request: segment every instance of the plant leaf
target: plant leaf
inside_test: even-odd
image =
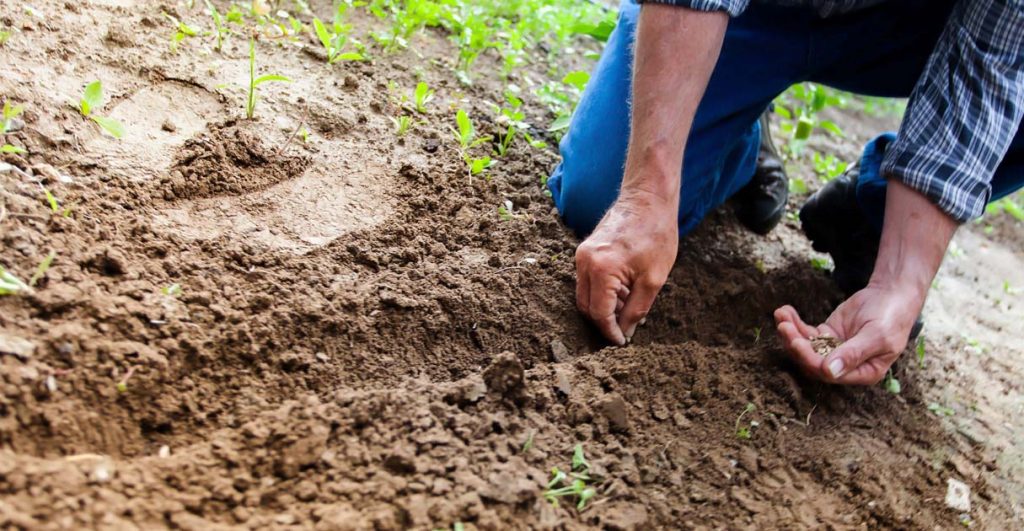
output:
[[[467,147],[472,140],[475,134],[473,125],[465,110],[459,109],[456,116],[456,121],[459,128],[459,135],[460,141],[463,147]]]
[[[116,139],[121,139],[125,133],[124,125],[119,121],[113,118],[95,115],[90,118],[97,123],[100,127]]]
[[[30,279],[28,283],[29,286],[35,286],[39,280],[43,278],[50,267],[56,255],[54,251],[50,251],[47,257],[38,265],[36,270]]]
[[[293,81],[289,78],[281,75],[271,74],[267,74],[269,75],[264,75],[257,78],[253,81],[253,86],[257,86],[263,83],[268,82],[274,81],[281,82],[289,82]]]
[[[818,125],[822,128],[840,137],[845,136],[843,132],[838,125],[831,121],[823,120]]]
[[[82,114],[88,117],[91,111],[101,107],[103,102],[103,91],[101,82],[98,80],[89,84],[85,89],[82,100]]]
[[[547,130],[550,132],[553,132],[565,129],[569,127],[571,120],[571,115],[567,114],[562,114],[557,117],[552,123]]]
[[[585,71],[574,71],[569,73],[563,78],[562,82],[573,86],[582,91],[585,87],[590,77],[589,73]]]
[[[314,28],[317,36],[327,53],[329,61],[332,55],[331,36],[321,20],[314,18],[313,21]]]
[[[0,152],[4,153],[13,154],[20,154],[28,152],[24,149],[10,144],[5,144],[0,148]]]
[[[357,61],[361,61],[365,59],[365,56],[357,52],[347,52],[336,55],[332,63],[340,60]]]

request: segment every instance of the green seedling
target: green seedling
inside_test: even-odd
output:
[[[123,378],[115,384],[115,388],[118,393],[124,393],[128,391],[128,381],[131,377],[135,371],[135,367],[131,366],[126,372]]]
[[[932,412],[938,416],[951,416],[955,415],[955,411],[951,408],[935,402],[928,403],[928,410]]]
[[[250,58],[249,62],[250,78],[246,110],[246,118],[252,120],[254,116],[257,99],[256,89],[260,85],[267,82],[291,82],[291,79],[281,75],[271,74],[256,77],[256,38],[250,38]]]
[[[82,97],[78,104],[78,108],[82,116],[89,118],[99,125],[102,129],[115,138],[119,139],[123,137],[125,133],[124,126],[116,119],[95,114],[95,111],[102,107],[104,101],[103,90],[101,82],[97,80],[86,86]]]
[[[226,26],[224,18],[216,8],[209,0],[205,0],[205,4],[214,24],[215,47],[213,48],[217,51],[221,51],[223,47],[224,38],[230,34],[230,29]]]
[[[759,343],[759,342],[761,338],[762,328],[760,327],[755,327],[753,332],[754,338],[754,342],[755,344]]]
[[[339,61],[345,60],[352,61],[364,60],[364,56],[358,52],[343,52],[345,46],[348,42],[352,25],[344,23],[344,14],[347,7],[343,2],[335,14],[334,20],[330,26],[325,25],[318,17],[313,19],[314,30],[326,53],[328,65]]]
[[[161,288],[161,293],[168,296],[175,297],[180,296],[183,291],[179,283],[174,283],[170,285]]]
[[[2,126],[0,126],[0,134],[7,134],[12,128],[14,119],[18,116],[23,113],[24,110],[22,105],[12,106],[9,100],[5,100],[2,112]]]
[[[0,46],[2,46],[7,43],[10,37],[11,37],[11,33],[8,31],[4,30],[0,30]]]
[[[416,86],[414,90],[414,98],[415,110],[419,113],[424,114],[427,112],[426,105],[428,103],[434,98],[434,91],[430,89],[426,83],[421,81]]]
[[[528,125],[524,122],[525,114],[521,109],[522,105],[522,100],[509,91],[506,91],[505,95],[510,107],[502,108],[498,108],[499,112],[498,121],[499,124],[507,124],[506,132],[500,137],[496,149],[498,156],[505,156],[515,137],[518,131],[527,129]],[[525,135],[531,145],[536,145],[534,140]]]
[[[171,39],[170,49],[172,53],[176,53],[180,43],[187,38],[191,37],[195,37],[199,35],[199,31],[166,12],[162,14],[172,23],[175,28],[175,32]]]
[[[926,352],[925,349],[925,341],[923,336],[919,336],[917,340],[915,348],[915,352],[918,363],[920,367],[924,367],[924,361]]]
[[[395,131],[397,136],[401,137],[405,135],[411,127],[412,123],[411,119],[408,115],[404,115],[404,114],[397,117],[390,117],[390,119],[394,124],[396,129]]]
[[[738,438],[747,440],[752,438],[752,428],[757,424],[752,421],[746,425],[740,425],[744,416],[756,410],[756,406],[752,403],[747,403],[745,407],[738,416],[735,423],[735,436]]]
[[[543,495],[548,502],[557,508],[560,498],[571,497],[575,499],[577,511],[585,510],[586,505],[597,493],[596,489],[588,484],[594,481],[589,475],[590,466],[585,457],[582,445],[576,444],[572,460],[572,472],[567,473],[556,467],[552,468],[552,478],[547,485]]]
[[[498,214],[499,218],[503,221],[508,221],[512,220],[514,216],[513,207],[512,201],[506,200],[498,207]]]
[[[891,368],[887,373],[883,381],[883,386],[886,390],[892,394],[901,394],[901,385],[899,380],[894,377]]]
[[[789,190],[791,194],[796,195],[806,195],[809,191],[808,187],[805,180],[801,178],[791,178],[789,184]]]
[[[26,291],[31,291],[31,287],[0,266],[0,295],[11,295]]]
[[[533,448],[536,431],[531,430],[526,440],[523,444],[521,449],[521,453],[526,453]]]
[[[40,184],[40,187],[44,193],[45,200],[52,213],[61,215],[66,218],[71,216],[71,207],[66,207],[62,210],[59,202],[50,190]]]
[[[830,271],[832,268],[831,260],[828,258],[812,257],[810,260],[811,265],[815,270],[822,271]]]
[[[28,283],[29,287],[34,287],[46,274],[48,270],[49,270],[56,255],[54,251],[50,251],[47,257],[40,262]]]
[[[824,158],[819,152],[814,152],[813,157],[815,172],[823,182],[828,182],[843,174],[848,167],[848,163],[841,161],[831,154]]]
[[[484,143],[488,142],[493,138],[490,136],[478,137],[474,127],[467,113],[463,109],[458,109],[456,116],[456,122],[458,129],[453,131],[459,143],[459,148],[460,154],[467,166],[470,184],[472,184],[472,176],[481,173],[494,164],[490,157],[486,157],[475,158],[470,155],[470,150]]]
[[[1004,280],[1002,284],[1002,289],[1005,294],[1013,296],[1018,294],[1022,290],[1012,287],[1009,281]]]
[[[0,126],[0,134],[5,134],[9,132],[13,125],[13,119],[23,112],[23,106],[11,106],[10,100],[4,102],[3,111],[3,120]],[[9,144],[4,143],[0,148],[0,153],[13,154],[22,154],[27,152],[25,149]]]

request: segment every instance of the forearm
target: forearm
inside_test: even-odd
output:
[[[642,194],[655,197],[674,205],[678,205],[683,154],[686,142],[695,114],[718,58],[729,16],[721,12],[702,12],[667,5],[645,4],[641,11],[635,44],[632,101],[631,133],[622,188],[623,196]]]
[[[895,180],[890,180],[887,187],[886,205],[882,235],[871,284],[891,289],[895,289],[913,294],[922,304],[939,267],[958,224],[922,194]]]

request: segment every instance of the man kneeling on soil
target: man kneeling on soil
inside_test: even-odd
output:
[[[880,380],[920,327],[919,312],[957,225],[980,215],[987,203],[1024,186],[1024,133],[1018,131],[1024,111],[1024,4],[1019,0],[656,0],[642,6],[623,0],[617,26],[595,70],[560,147],[564,159],[548,181],[558,208],[568,226],[589,237],[577,249],[577,304],[612,343],[626,344],[648,311],[675,262],[679,236],[691,231],[707,213],[734,197],[739,220],[758,233],[768,233],[783,216],[789,185],[761,118],[772,100],[794,82],[812,81],[859,93],[911,99],[898,134],[883,134],[867,144],[857,167],[817,192],[800,211],[803,228],[817,250],[830,253],[835,261],[834,278],[849,298],[820,326],[805,324],[792,306],[775,311],[779,335],[797,364],[812,377],[841,384],[871,384]],[[840,339],[842,344],[824,359],[813,351],[809,340],[821,334]]]

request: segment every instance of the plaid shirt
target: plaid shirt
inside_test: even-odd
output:
[[[956,5],[911,96],[896,140],[888,147],[882,166],[883,174],[896,179],[926,195],[946,213],[961,222],[980,216],[990,196],[993,174],[1006,153],[1024,114],[1024,0],[960,0]],[[770,0],[775,4],[810,6],[823,17],[843,13],[881,3],[886,0]],[[735,17],[744,11],[752,0],[639,0],[680,6],[703,11],[723,11]]]

